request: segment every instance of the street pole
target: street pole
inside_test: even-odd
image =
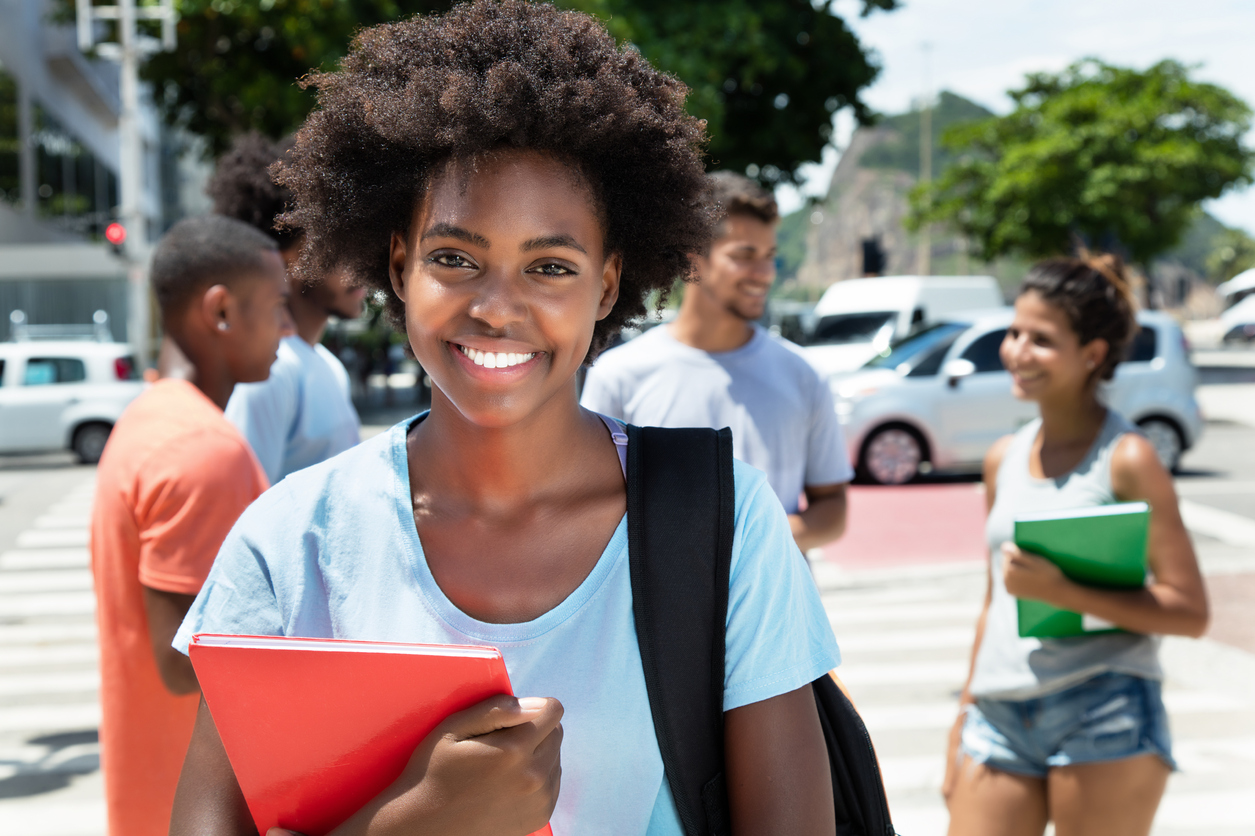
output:
[[[127,339],[144,367],[151,359],[151,292],[148,285],[147,262],[149,254],[147,220],[143,210],[144,190],[144,165],[143,140],[139,128],[140,96],[138,74],[139,64],[145,54],[161,49],[172,50],[175,45],[175,13],[172,0],[163,0],[159,6],[145,6],[137,9],[136,0],[118,0],[116,5],[98,6],[87,0],[76,0],[78,38],[80,50],[87,51],[95,47],[98,55],[119,61],[120,110],[118,116],[119,162],[119,217],[127,233],[122,249],[127,271],[128,299]],[[95,43],[95,20],[117,20],[117,42]],[[139,18],[162,21],[162,40],[141,37],[137,27]]]
[[[139,98],[138,81],[138,56],[136,46],[135,0],[119,0],[120,88],[121,104],[118,123],[120,151],[119,179],[120,213],[127,235],[125,243],[128,283],[128,310],[127,339],[145,367],[150,359],[150,307],[146,265],[147,257],[147,222],[142,210],[143,188],[143,155],[138,123]]]
[[[925,42],[921,45],[924,61],[924,75],[925,83],[920,115],[920,184],[926,187],[932,182],[932,104],[929,74],[929,53],[931,45]],[[917,274],[923,276],[931,275],[931,232],[929,224],[924,224],[920,227],[917,260]]]

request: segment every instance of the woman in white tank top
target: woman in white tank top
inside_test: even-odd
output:
[[[978,624],[970,675],[961,695],[961,711],[951,733],[944,791],[951,816],[950,835],[1040,836],[1052,820],[1059,835],[1101,833],[1105,836],[1143,836],[1148,833],[1174,761],[1158,681],[1157,634],[1200,636],[1208,624],[1208,604],[1194,553],[1181,520],[1173,484],[1150,443],[1099,399],[1101,383],[1110,379],[1137,329],[1132,298],[1122,265],[1112,256],[1086,259],[1054,259],[1033,267],[1021,288],[1001,355],[1016,397],[1040,404],[1040,419],[993,445],[984,462],[990,553],[989,589]],[[1012,519],[1027,512],[1145,500],[1151,507],[1148,586],[1134,591],[1113,591],[1078,585],[1045,558],[1018,550],[1012,543]],[[1109,621],[1128,632],[1062,639],[1019,638],[1016,628],[1015,599],[1032,598]]]

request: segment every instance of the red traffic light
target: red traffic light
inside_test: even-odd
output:
[[[121,245],[126,240],[127,234],[125,227],[116,221],[108,225],[104,232],[104,236],[109,243],[115,246]]]

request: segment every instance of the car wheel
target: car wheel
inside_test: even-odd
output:
[[[98,463],[110,434],[111,426],[106,424],[98,423],[82,425],[75,433],[72,444],[73,450],[83,464],[94,464]]]
[[[884,485],[898,485],[910,482],[919,474],[924,455],[923,443],[918,434],[903,426],[888,426],[875,431],[864,445],[860,465],[868,481]]]
[[[1175,471],[1179,463],[1183,450],[1183,444],[1180,432],[1171,421],[1161,418],[1148,418],[1138,422],[1139,428],[1154,447],[1162,464],[1170,473]]]

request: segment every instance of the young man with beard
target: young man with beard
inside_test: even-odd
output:
[[[296,334],[284,337],[268,381],[237,387],[225,413],[247,438],[272,483],[293,472],[331,457],[359,443],[359,419],[350,397],[350,377],[342,362],[320,343],[331,315],[350,320],[361,315],[365,291],[344,272],[335,272],[315,282],[294,283],[289,308]],[[276,239],[290,272],[301,250],[300,231],[275,228],[275,219],[290,201],[289,191],[273,182],[269,168],[284,155],[285,148],[253,133],[240,137],[219,163],[207,190],[217,212],[247,222]]]
[[[711,192],[726,214],[707,253],[693,258],[699,280],[686,286],[677,319],[602,355],[588,373],[582,398],[583,407],[641,426],[732,428],[735,456],[763,471],[788,514],[794,540],[804,552],[840,538],[846,522],[846,486],[853,474],[829,389],[789,342],[769,333],[755,322],[763,315],[775,274],[777,207],[770,193],[745,177],[727,171],[709,175]],[[804,494],[807,508],[799,509]]]

